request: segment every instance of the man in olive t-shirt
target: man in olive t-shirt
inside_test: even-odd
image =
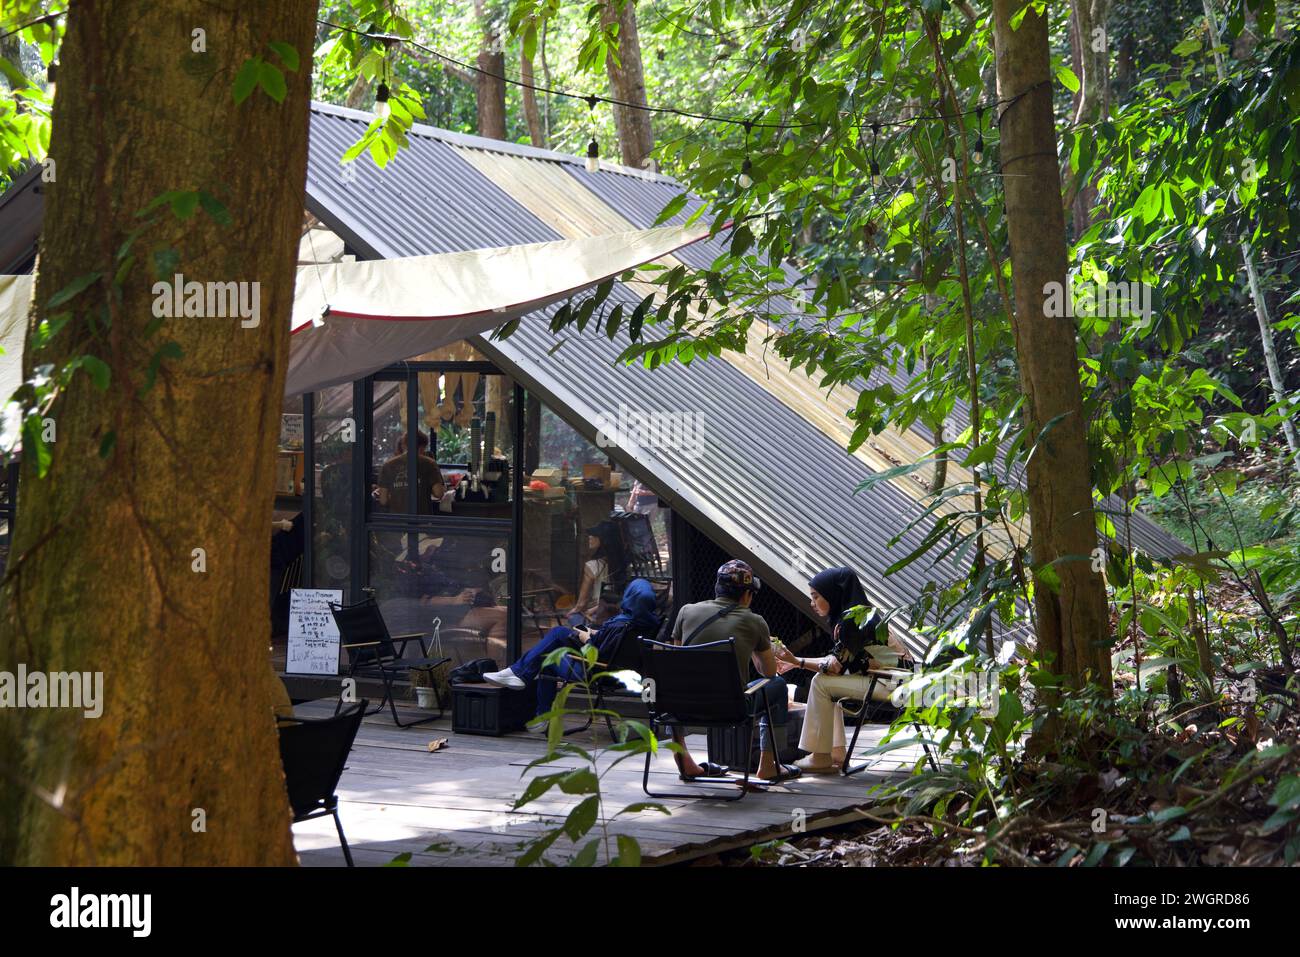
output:
[[[408,492],[408,459],[404,441],[399,443],[398,453],[381,467],[378,479],[378,502],[390,512],[401,513],[432,514],[435,501],[441,498],[445,491],[445,482],[436,461],[425,452],[429,443],[428,436],[422,431],[417,433],[418,458],[416,462],[417,482],[416,508],[412,510]]]
[[[715,599],[683,606],[679,611],[673,630],[673,643],[694,645],[734,638],[736,659],[742,686],[765,682],[759,690],[745,696],[751,712],[759,714],[761,756],[757,776],[764,780],[797,777],[800,769],[791,765],[779,765],[773,758],[768,734],[775,740],[777,753],[785,749],[788,718],[788,695],[786,682],[777,673],[777,663],[771,644],[769,627],[764,619],[750,609],[753,596],[761,586],[748,563],[733,559],[719,568],[715,584]],[[690,778],[705,772],[687,752],[682,755],[683,776]],[[751,661],[763,678],[750,683],[749,668]],[[770,709],[773,728],[768,728],[767,713]],[[678,743],[685,743],[675,734]]]

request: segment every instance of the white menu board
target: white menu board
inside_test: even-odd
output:
[[[305,589],[293,588],[291,592],[287,653],[285,671],[292,674],[338,674],[340,636],[328,603],[342,604],[342,589]]]

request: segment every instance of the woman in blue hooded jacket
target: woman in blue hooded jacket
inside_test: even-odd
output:
[[[657,611],[657,598],[651,585],[646,579],[635,579],[627,585],[622,597],[619,614],[609,619],[585,639],[575,630],[566,626],[558,626],[549,630],[543,638],[516,662],[504,670],[485,674],[484,681],[515,690],[535,689],[539,714],[550,710],[558,689],[555,682],[538,680],[543,672],[567,680],[582,680],[582,664],[578,659],[567,656],[556,665],[543,667],[544,659],[558,648],[567,647],[580,652],[585,642],[592,644],[597,648],[597,661],[612,662],[625,636],[656,636],[661,624]]]

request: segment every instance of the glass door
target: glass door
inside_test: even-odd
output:
[[[418,633],[439,638],[442,651],[456,664],[488,656],[504,667],[518,647],[512,602],[516,542],[514,512],[517,502],[515,384],[484,362],[416,361],[378,373],[366,381],[364,392],[368,416],[365,504],[365,585],[372,589],[392,634]]]

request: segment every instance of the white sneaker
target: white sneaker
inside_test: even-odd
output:
[[[484,674],[483,679],[487,682],[513,690],[524,690],[527,684],[508,668],[500,671]]]

